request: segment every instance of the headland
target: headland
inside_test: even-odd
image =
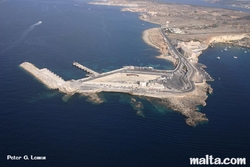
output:
[[[123,6],[123,11],[137,12],[142,20],[157,24],[160,26],[143,32],[143,38],[146,43],[158,49],[161,54],[157,57],[172,61],[176,67],[172,70],[160,70],[149,67],[125,66],[119,69],[102,73],[98,73],[76,62],[72,64],[88,73],[87,77],[81,79],[65,81],[47,69],[39,69],[32,64],[27,62],[22,63],[20,66],[29,72],[38,79],[50,89],[57,89],[69,96],[78,93],[89,98],[89,100],[99,103],[104,101],[97,95],[101,92],[114,92],[130,94],[136,96],[146,99],[154,105],[162,105],[177,111],[186,116],[186,123],[191,126],[196,126],[199,122],[208,121],[208,118],[203,113],[199,112],[197,106],[205,106],[208,95],[212,93],[212,89],[210,85],[205,82],[210,81],[214,80],[204,69],[205,65],[198,63],[198,57],[203,50],[217,42],[232,42],[237,45],[248,46],[248,42],[241,41],[248,41],[249,37],[250,28],[248,28],[245,18],[247,14],[242,12],[193,6],[161,3],[157,3],[149,1],[109,0],[110,1],[93,2],[90,4],[101,5],[106,5]],[[138,111],[139,115],[144,115],[141,111],[142,106],[141,103],[131,99],[132,103],[139,107]]]

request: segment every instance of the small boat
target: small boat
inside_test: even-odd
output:
[[[218,61],[220,58],[221,57],[217,57]]]
[[[244,51],[244,53],[247,53],[247,51]]]
[[[234,56],[235,59],[237,59],[237,56]]]
[[[228,51],[227,47],[223,50]]]
[[[228,46],[228,48],[231,48],[231,46]]]

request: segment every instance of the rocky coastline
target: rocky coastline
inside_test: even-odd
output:
[[[163,99],[157,98],[146,98],[151,104],[156,106],[156,109],[158,105],[168,108],[169,108],[177,112],[179,112],[186,117],[186,124],[187,124],[194,127],[198,124],[202,122],[206,122],[209,120],[208,119],[204,113],[200,112],[197,106],[206,106],[206,102],[205,102],[208,97],[208,94],[212,94],[213,90],[210,85],[205,83],[205,84],[200,85],[196,86],[195,92],[191,94],[183,96],[184,97],[179,97],[161,98]]]

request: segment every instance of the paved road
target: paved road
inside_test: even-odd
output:
[[[175,69],[173,70],[174,72],[181,71],[184,64],[186,66],[188,71],[186,75],[187,75],[187,80],[189,84],[190,85],[188,89],[184,90],[186,92],[193,91],[195,88],[194,82],[192,80],[193,76],[197,69],[180,53],[179,52],[172,44],[168,37],[167,36],[163,31],[163,29],[160,29],[160,31],[163,37],[164,37],[164,41],[167,42],[168,46],[169,46],[169,50],[173,56],[178,57],[178,63]],[[185,77],[184,75],[183,77]]]

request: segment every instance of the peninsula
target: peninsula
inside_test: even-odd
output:
[[[168,47],[168,57],[176,61],[176,67],[172,70],[158,70],[151,67],[123,66],[123,68],[103,73],[98,73],[76,62],[73,63],[74,66],[88,73],[88,77],[77,80],[72,80],[66,81],[47,69],[39,69],[29,62],[25,62],[20,65],[22,68],[26,70],[51,89],[57,89],[62,92],[71,95],[78,93],[88,96],[100,103],[102,101],[98,98],[97,94],[101,92],[113,92],[126,93],[137,96],[144,97],[154,104],[156,98],[157,103],[161,103],[174,109],[179,111],[188,118],[186,121],[188,125],[194,126],[199,122],[208,120],[203,113],[198,112],[195,110],[195,106],[200,105],[205,105],[205,101],[207,97],[207,93],[211,93],[212,91],[211,87],[205,81],[213,81],[209,74],[203,70],[204,65],[197,63],[191,63],[191,60],[186,57],[177,50],[170,42],[163,29],[158,29],[158,30]],[[97,96],[93,98],[93,94]]]
[[[92,4],[99,5],[108,5],[123,6],[122,11],[138,12],[141,19],[150,22],[158,24],[158,27],[144,31],[143,36],[144,41],[150,45],[158,49],[161,54],[159,58],[167,59],[173,62],[176,67],[172,70],[160,70],[149,67],[125,66],[119,69],[102,73],[98,73],[76,62],[72,62],[74,66],[88,73],[87,77],[81,79],[66,81],[47,69],[40,69],[28,62],[23,62],[20,66],[39,80],[49,88],[58,90],[68,95],[72,95],[78,93],[88,97],[93,101],[99,103],[103,102],[97,93],[104,92],[114,92],[130,94],[136,96],[146,99],[154,105],[161,105],[172,109],[181,113],[187,118],[186,123],[191,126],[195,126],[198,122],[209,121],[205,114],[198,111],[197,106],[201,105],[205,107],[208,94],[213,92],[207,81],[213,81],[213,79],[204,69],[205,65],[198,63],[198,57],[202,52],[205,49],[214,42],[234,42],[234,44],[247,45],[243,41],[247,41],[249,37],[249,29],[244,18],[248,15],[242,12],[191,6],[185,5],[158,3],[147,1],[113,0],[108,1],[92,2]],[[143,108],[141,103],[132,98],[130,102],[136,105],[139,109]],[[222,18],[224,19],[223,28],[221,25]],[[137,112],[143,115],[140,110]]]

